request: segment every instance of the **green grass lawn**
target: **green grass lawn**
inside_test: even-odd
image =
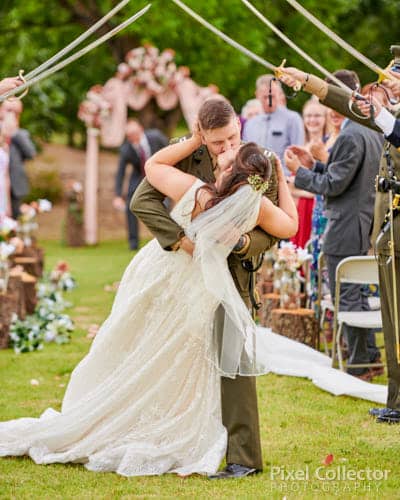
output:
[[[248,479],[223,481],[211,481],[200,476],[183,479],[175,476],[126,478],[110,473],[92,473],[77,465],[36,465],[28,458],[0,458],[0,498],[31,499],[52,499],[197,498],[289,499],[296,498],[375,498],[400,499],[399,441],[400,426],[377,424],[367,413],[372,403],[347,397],[335,397],[318,389],[308,380],[270,375],[258,378],[259,405],[264,462],[264,473]],[[25,416],[38,416],[49,406],[59,410],[70,372],[89,349],[90,340],[86,338],[88,325],[102,322],[109,312],[114,294],[104,291],[104,286],[118,280],[132,256],[126,249],[126,242],[106,242],[95,248],[72,249],[63,247],[55,242],[46,242],[46,267],[50,268],[59,260],[68,260],[79,287],[65,296],[75,304],[69,312],[75,321],[76,327],[71,343],[66,345],[46,345],[43,351],[15,356],[12,350],[0,351],[0,421]],[[323,467],[322,462],[329,453],[335,458],[330,466]],[[388,470],[387,479],[378,480],[384,470]],[[30,379],[38,379],[39,385],[31,386]]]

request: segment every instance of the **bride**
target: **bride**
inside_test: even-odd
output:
[[[126,476],[163,474],[169,472],[183,474],[215,472],[224,456],[226,445],[226,431],[222,424],[220,402],[220,374],[233,377],[237,374],[253,375],[258,372],[255,360],[254,323],[236,289],[228,269],[226,258],[241,235],[257,225],[277,237],[288,238],[297,232],[297,212],[288,190],[281,166],[277,165],[279,185],[279,208],[261,195],[267,187],[272,162],[253,142],[240,147],[232,164],[224,153],[217,158],[221,173],[214,186],[172,167],[199,147],[199,137],[195,134],[190,140],[163,148],[146,163],[146,174],[150,183],[176,203],[171,215],[185,230],[186,235],[195,243],[193,257],[184,251],[165,252],[154,238],[135,256],[125,271],[110,314],[99,331],[88,354],[73,371],[60,412],[48,408],[39,418],[26,418],[0,423],[0,456],[28,455],[38,464],[61,462],[83,463],[91,471],[113,471]],[[213,320],[215,311],[220,304],[224,306],[227,325],[219,351],[213,337]]]

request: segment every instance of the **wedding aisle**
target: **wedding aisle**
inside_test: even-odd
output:
[[[379,403],[385,404],[387,396],[387,386],[365,382],[337,369],[331,368],[331,358],[305,345],[278,334],[273,333],[270,328],[258,327],[257,332],[257,351],[258,363],[266,373],[274,373],[280,375],[308,378],[318,387],[337,396],[346,395]]]

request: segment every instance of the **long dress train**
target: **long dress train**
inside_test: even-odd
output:
[[[165,253],[156,240],[151,240],[133,259],[125,271],[110,314],[99,331],[88,354],[73,371],[60,412],[48,408],[40,418],[26,418],[0,423],[0,456],[30,455],[36,463],[71,462],[84,463],[86,468],[95,471],[114,471],[125,476],[158,474],[173,472],[182,474],[215,472],[224,456],[226,447],[226,431],[222,424],[220,402],[220,375],[217,368],[216,351],[213,336],[213,317],[219,301],[204,286],[200,262],[194,260],[183,251]],[[184,229],[189,225],[197,188],[202,184],[197,180],[176,206],[171,215]]]

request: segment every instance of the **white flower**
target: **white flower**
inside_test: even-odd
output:
[[[0,227],[0,230],[7,233],[13,231],[17,229],[17,225],[18,225],[17,221],[13,219],[6,216],[2,218],[2,219]]]
[[[32,386],[36,386],[40,385],[40,382],[36,379],[32,379],[31,378],[30,383]]]
[[[14,245],[6,243],[7,242],[1,242],[0,245],[0,260],[7,260],[7,259],[11,254],[15,252],[16,248]]]
[[[57,335],[57,330],[55,329],[48,329],[47,331],[46,329],[44,336],[44,340],[47,342],[53,342]]]
[[[83,190],[83,188],[82,183],[81,183],[77,181],[73,183],[72,186],[73,191],[77,193],[81,193]]]
[[[40,199],[38,200],[39,210],[41,212],[50,212],[52,208],[52,204],[49,200],[45,199]]]

